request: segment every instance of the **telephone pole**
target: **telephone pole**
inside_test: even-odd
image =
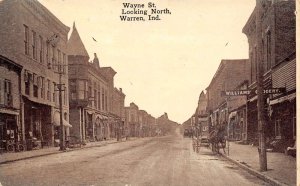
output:
[[[262,51],[263,47],[262,38],[262,4],[264,0],[256,0],[256,34],[257,48],[256,46],[257,58],[256,60],[257,64],[257,104],[258,120],[258,124],[259,146],[258,150],[259,154],[259,157],[260,171],[267,171],[267,160],[266,147],[265,134],[265,130],[266,122],[264,113],[265,111],[265,99],[263,93],[263,86],[264,82],[263,71],[263,57]]]
[[[58,86],[59,96],[59,102],[60,118],[60,151],[62,151],[66,150],[65,143],[64,133],[63,116],[63,109],[62,96],[62,92],[64,91],[62,82],[61,81],[63,71],[62,73],[61,68],[60,66],[59,75],[59,84],[56,86]]]

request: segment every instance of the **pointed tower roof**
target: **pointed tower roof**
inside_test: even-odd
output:
[[[72,55],[89,56],[81,39],[75,25],[75,21],[73,24],[73,29],[70,37],[67,44],[68,51],[68,55]]]

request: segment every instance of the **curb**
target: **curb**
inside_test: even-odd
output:
[[[124,142],[128,142],[126,141],[114,141],[114,142],[101,144],[93,146],[88,146],[80,148],[70,149],[72,150],[60,151],[50,152],[48,153],[36,155],[20,158],[15,159],[11,160],[7,160],[7,161],[0,162],[0,165],[5,164],[6,164],[18,161],[30,159],[46,156],[62,153],[65,153],[75,151],[91,148],[105,146],[111,144]],[[130,141],[129,139],[128,141]]]
[[[287,186],[289,185],[280,182],[258,171],[248,167],[248,166],[242,164],[235,160],[234,160],[227,156],[223,154],[221,154],[221,156],[228,160],[237,165],[241,168],[247,171],[251,174],[259,178],[273,186]]]

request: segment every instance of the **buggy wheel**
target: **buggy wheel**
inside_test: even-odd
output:
[[[17,146],[17,150],[20,151],[20,152],[25,150],[25,148],[23,144],[18,144]]]
[[[14,145],[10,144],[8,145],[7,146],[7,150],[8,152],[12,152],[16,149],[14,149]]]

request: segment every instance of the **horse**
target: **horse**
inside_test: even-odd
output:
[[[220,126],[213,129],[212,130],[209,134],[209,140],[212,147],[212,151],[218,153],[219,155],[220,151],[219,153],[220,146],[223,150],[224,154],[225,154],[225,148],[226,144],[225,137],[225,128],[224,126]]]

